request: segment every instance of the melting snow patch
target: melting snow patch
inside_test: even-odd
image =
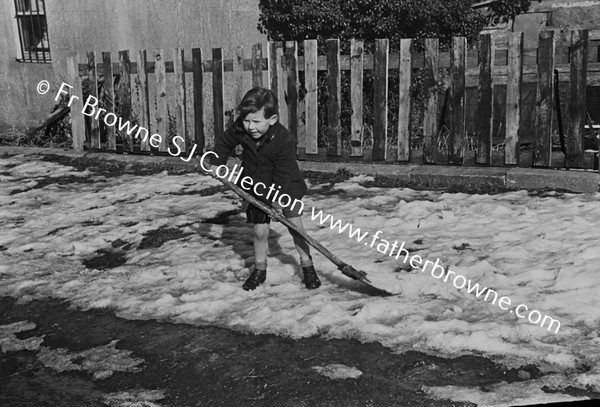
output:
[[[3,353],[6,353],[12,351],[29,350],[31,351],[39,349],[41,344],[44,340],[43,337],[31,337],[24,340],[18,339],[15,334],[21,332],[27,331],[35,329],[36,325],[34,323],[27,321],[21,321],[9,324],[0,326],[0,347]]]
[[[315,370],[320,374],[329,378],[333,380],[340,379],[349,379],[347,378],[355,379],[361,376],[362,372],[355,367],[351,367],[341,364],[331,364],[324,366],[315,366],[311,368]]]
[[[98,380],[105,379],[111,376],[115,371],[130,372],[137,372],[141,370],[138,366],[143,363],[143,359],[131,357],[130,351],[116,349],[116,345],[117,341],[113,341],[106,345],[79,352],[70,352],[66,349],[60,348],[56,349],[42,348],[39,354],[40,361],[46,366],[60,372],[68,370],[77,370],[86,371],[93,374],[93,379]]]
[[[125,391],[121,392],[108,394],[104,398],[104,404],[105,404],[111,407],[159,407],[161,406],[153,401],[164,399],[165,396],[162,390],[146,390],[142,389],[140,390]]]

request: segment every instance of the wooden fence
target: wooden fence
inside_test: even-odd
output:
[[[350,54],[341,56],[339,39],[330,39],[324,44],[325,54],[320,56],[316,39],[302,42],[302,57],[297,42],[270,42],[264,50],[261,44],[254,45],[248,59],[238,47],[233,58],[227,60],[221,47],[213,49],[210,60],[197,48],[191,49],[191,61],[182,48],[173,49],[170,62],[164,50],[136,52],[134,62],[130,51],[119,51],[117,61],[110,52],[88,52],[86,61],[79,60],[76,54],[68,58],[68,82],[74,86],[73,93],[101,99],[93,115],[83,114],[85,98],[75,101],[71,109],[74,147],[115,151],[172,153],[177,135],[182,152],[199,154],[211,146],[231,118],[226,112],[242,97],[244,77],[251,76],[253,86],[266,86],[274,90],[280,99],[280,119],[298,138],[299,159],[314,160],[465,165],[469,164],[583,168],[598,168],[593,153],[584,152],[584,130],[586,126],[586,87],[600,85],[600,66],[598,54],[600,31],[577,30],[568,32],[545,31],[540,34],[538,50],[523,49],[523,33],[482,34],[475,49],[468,49],[465,38],[453,38],[449,52],[440,52],[438,39],[423,40],[422,51],[416,53],[413,39],[401,39],[399,53],[390,53],[388,39],[374,40],[374,53],[366,53],[363,40],[350,40]],[[534,117],[522,117],[523,84],[536,84]],[[556,80],[568,85],[567,102],[562,108],[561,120],[557,120],[556,109],[557,95]],[[535,134],[527,135],[531,141],[527,150],[521,144],[523,120],[535,120]],[[501,87],[505,90],[506,98],[500,118],[494,107],[494,93]],[[420,73],[421,115],[415,115],[415,73]],[[231,106],[225,106],[225,83],[234,82],[235,96]],[[467,134],[466,116],[469,108],[475,108],[474,133]],[[342,103],[350,104],[350,128],[342,127]],[[494,143],[494,122],[504,123],[504,140]],[[367,70],[372,74],[372,94],[364,94],[364,80]],[[349,77],[349,101],[342,100],[342,77]],[[323,90],[323,74],[325,78],[326,109],[319,109],[319,89]],[[466,95],[469,88],[476,90],[476,103],[469,106]],[[561,149],[557,148],[557,126],[564,122]],[[373,117],[363,117],[367,98],[372,105]],[[127,134],[126,121],[137,124],[137,131]],[[171,74],[174,85],[167,93],[167,74]],[[389,103],[393,97],[397,102],[397,110],[390,112]],[[396,81],[395,94],[390,93],[390,78]],[[398,124],[390,131],[389,117]],[[168,100],[172,100],[175,107],[168,108]],[[115,137],[118,127],[123,138]],[[103,92],[99,97],[98,78]]]

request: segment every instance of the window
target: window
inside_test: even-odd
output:
[[[15,0],[16,19],[20,45],[21,57],[19,60],[26,62],[51,62],[47,28],[45,6],[45,0]]]

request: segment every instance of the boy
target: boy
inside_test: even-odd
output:
[[[250,176],[255,184],[260,183],[277,188],[281,187],[280,192],[287,194],[293,199],[301,199],[308,190],[296,160],[296,141],[287,129],[278,122],[278,99],[271,90],[257,87],[247,92],[238,107],[239,117],[234,123],[222,136],[216,139],[214,152],[218,155],[211,158],[211,166],[218,166],[224,164],[237,145],[242,145],[243,149],[242,167],[244,168],[243,176]],[[270,229],[270,217],[251,203],[246,210],[247,223],[254,224],[254,238],[255,264],[254,269],[243,285],[243,290],[253,290],[266,280],[268,240]],[[306,289],[317,289],[321,284],[312,262],[309,245],[299,234],[288,228],[300,257]],[[292,224],[302,230],[304,229],[301,218],[301,208],[283,208],[276,202],[268,201],[265,197],[254,194],[257,199],[271,206],[286,217]]]

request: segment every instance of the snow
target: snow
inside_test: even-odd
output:
[[[544,393],[541,388],[559,389],[571,385],[600,392],[600,341],[598,337],[600,275],[596,267],[600,254],[597,243],[600,195],[551,194],[539,197],[520,191],[490,196],[365,187],[370,178],[362,176],[334,185],[335,195],[320,195],[318,186],[313,186],[304,200],[307,210],[303,220],[308,233],[343,260],[400,295],[385,297],[371,296],[360,284],[345,277],[323,255],[312,254],[324,285],[314,292],[303,287],[297,254],[286,228],[275,222],[272,227],[267,283],[249,293],[240,288],[253,261],[252,234],[243,214],[231,215],[225,225],[205,222],[222,212],[239,209],[239,199],[229,191],[210,195],[188,194],[221,185],[217,181],[197,174],[105,177],[94,175],[94,183],[53,184],[30,190],[47,176],[91,177],[90,173],[28,157],[0,158],[0,278],[0,295],[19,297],[21,302],[48,296],[66,299],[83,308],[109,308],[122,317],[133,319],[159,319],[199,325],[211,324],[238,330],[300,338],[318,335],[324,338],[350,338],[381,343],[397,352],[413,350],[449,357],[465,354],[484,355],[508,368],[534,364],[549,375],[519,383],[495,385],[485,391],[447,386],[426,389],[437,397],[474,401],[484,405],[509,405],[576,399],[565,395]],[[309,219],[312,206],[369,232],[368,241],[380,229],[383,240],[405,242],[407,251],[434,262],[438,258],[441,265],[512,300],[512,307],[520,304],[561,321],[558,334],[527,321],[453,285],[452,280],[435,279],[429,271],[411,267],[369,246]],[[97,250],[116,250],[111,245],[118,240],[133,244],[124,253],[126,264],[107,270],[87,269],[81,261],[95,256]],[[159,247],[139,248],[145,233],[162,227],[181,229],[182,236]]]
[[[358,378],[364,373],[355,367],[351,367],[341,364],[330,364],[325,366],[315,366],[311,368],[315,370],[320,374],[333,380],[354,379]]]

